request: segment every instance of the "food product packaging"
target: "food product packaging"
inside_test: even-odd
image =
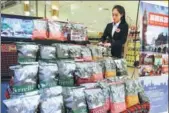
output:
[[[92,61],[92,55],[90,49],[87,47],[85,46],[81,48],[81,52],[82,58],[84,61]]]
[[[91,64],[92,66],[92,77],[91,75],[92,79],[91,77],[93,83],[94,82],[95,82],[103,80],[103,74],[102,67],[99,62],[91,62],[90,66]]]
[[[126,109],[125,98],[125,89],[124,84],[114,84],[116,85],[111,85],[110,88],[110,95],[111,109],[111,113],[119,113],[125,110]]]
[[[38,72],[39,78],[39,83],[41,88],[52,87],[52,86],[56,86],[58,81],[57,77],[58,75],[58,67],[56,63],[46,62],[40,61],[39,64],[39,74]]]
[[[76,67],[74,60],[66,59],[62,60],[57,61],[59,71],[58,72],[58,84],[62,86],[73,86],[74,84],[74,74]]]
[[[56,58],[56,48],[53,46],[48,46],[42,45],[44,46],[40,46],[40,58],[44,60],[55,60]]]
[[[87,31],[86,27],[82,24],[76,23],[70,23],[72,24],[71,27],[70,41],[74,41],[79,42],[88,41],[87,35]]]
[[[76,59],[80,58],[81,60],[82,56],[81,53],[82,47],[79,45],[70,44],[69,47],[69,52],[70,58]]]
[[[84,89],[86,88],[82,87],[64,87],[63,90],[64,101],[66,109],[65,111],[67,111],[64,113],[88,113],[87,108],[86,102],[85,100]]]
[[[34,29],[32,35],[32,39],[35,40],[46,40],[48,37],[48,29],[47,20],[38,19],[34,19],[33,21],[34,25]]]
[[[127,65],[127,63],[125,59],[117,59],[119,60],[114,60],[116,64],[117,77],[118,76],[128,76]]]
[[[103,58],[102,49],[100,46],[92,45],[87,46],[90,48],[93,58],[94,62],[95,61],[99,59]]]
[[[104,62],[105,72],[105,78],[108,78],[116,76],[116,65],[114,61],[111,57],[107,57],[106,59],[105,57],[103,64]]]
[[[126,96],[125,101],[126,99],[126,104],[127,108],[128,108],[134,105],[139,104],[139,99],[138,94],[139,90],[138,87],[139,89],[138,81],[136,80],[127,80],[126,82],[125,80],[125,85],[126,89],[125,87],[126,92]]]
[[[92,72],[93,72],[92,68],[93,68],[91,64],[93,62],[76,62],[76,69],[75,73],[76,83],[78,85],[86,83],[92,83],[92,78],[91,80],[92,76]]]
[[[107,113],[106,109],[105,108],[105,98],[103,92],[100,88],[95,88],[97,89],[86,89],[85,92],[85,96],[87,103],[89,111],[89,113]]]
[[[34,63],[28,64],[24,64],[13,66],[10,67],[10,69],[14,71],[14,75],[13,80],[12,89],[14,93],[21,93],[35,90],[36,88],[37,90],[37,79],[38,67],[38,63],[36,62]]]
[[[57,58],[69,58],[69,44],[65,44],[57,43],[52,45],[55,46],[56,50],[56,54]]]
[[[66,22],[52,21],[48,21],[49,29],[49,38],[47,39],[51,40],[64,41],[66,41],[68,37],[68,36],[70,33],[70,28],[68,27],[68,23]]]
[[[60,86],[56,86],[48,88],[40,89],[41,95],[41,99],[39,109],[40,109],[40,113],[64,113],[64,106],[62,92],[62,87]]]
[[[7,108],[7,113],[36,113],[37,111],[38,105],[40,101],[40,95],[37,95],[33,96],[26,96],[28,97],[17,98],[5,100],[2,102],[5,104]]]
[[[35,62],[37,57],[37,53],[39,49],[39,46],[37,44],[33,43],[21,42],[17,42],[16,45],[17,50],[18,54],[18,61],[19,63],[28,62]]]

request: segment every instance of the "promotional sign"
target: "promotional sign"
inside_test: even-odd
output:
[[[168,76],[164,75],[162,76],[155,76],[141,77],[139,78],[142,85],[143,85],[146,95],[149,97],[150,101],[150,113],[167,113],[168,111]]]
[[[142,2],[140,4],[139,18],[140,20],[140,28],[141,34],[140,32],[141,38],[142,46],[141,50],[143,51],[150,52],[167,53],[168,46],[167,42],[168,42],[169,35],[168,37],[168,7],[158,5]]]

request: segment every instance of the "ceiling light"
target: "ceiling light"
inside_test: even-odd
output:
[[[100,6],[99,11],[103,10],[102,6],[101,8]]]

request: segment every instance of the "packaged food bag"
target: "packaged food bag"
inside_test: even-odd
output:
[[[40,46],[40,58],[46,60],[52,60],[56,59],[56,48],[53,46],[49,46],[45,45],[47,46],[43,45],[45,46]]]
[[[32,91],[36,89],[37,89],[37,78],[38,68],[38,64],[37,62],[35,63],[28,64],[24,64],[13,66],[11,66],[10,69],[14,71],[14,74],[12,88],[14,93],[20,93],[25,92]]]
[[[59,58],[69,58],[69,44],[64,44],[56,43],[58,44],[54,44],[52,45],[56,47],[56,56]]]
[[[97,60],[103,58],[102,50],[103,49],[99,47],[101,46],[92,45],[87,46],[90,48],[93,58],[93,60]]]
[[[93,70],[92,68],[94,68],[91,66],[94,66],[90,64],[93,62],[76,62],[76,69],[75,73],[76,83],[78,85],[86,83],[91,83],[92,82],[92,78]]]
[[[37,95],[33,96],[26,96],[28,97],[17,98],[5,100],[2,102],[5,104],[7,108],[7,113],[36,113],[37,111],[38,105],[40,101],[40,95]]]
[[[98,87],[102,89],[105,100],[105,108],[107,111],[107,113],[110,109],[110,103],[111,105],[110,100],[110,88],[108,83],[107,80],[103,80],[98,82],[97,81]]]
[[[91,75],[92,79],[91,77],[92,81],[92,82],[96,82],[102,80],[103,80],[103,74],[102,67],[99,62],[91,62],[92,68],[92,77]]]
[[[35,40],[43,40],[47,39],[48,35],[48,29],[47,20],[37,19],[35,19],[33,20],[34,28],[32,35],[32,39]]]
[[[66,109],[66,113],[88,113],[87,108],[86,102],[85,100],[84,89],[86,88],[82,87],[65,87],[63,91],[64,101]]]
[[[142,52],[140,56],[140,65],[153,65],[154,63],[154,55],[150,53]]]
[[[31,19],[22,19],[21,27],[22,27],[24,33],[24,37],[31,38],[32,38],[32,33],[34,28],[33,24],[33,20]]]
[[[69,52],[70,58],[77,59],[75,58],[80,58],[81,60],[82,56],[81,53],[82,47],[79,45],[70,44],[69,47]]]
[[[114,85],[110,85],[110,95],[111,109],[111,113],[119,113],[125,110],[126,109],[125,98],[125,89],[124,84],[116,84]]]
[[[82,24],[76,23],[72,23],[71,32],[70,37],[70,41],[82,42],[83,41],[88,41],[87,35],[87,31],[86,27]]]
[[[138,81],[136,80],[129,80],[125,81],[126,98],[124,99],[126,100],[126,104],[127,108],[128,108],[134,105],[139,104],[139,99],[138,95],[139,89],[138,90],[139,86]]]
[[[142,76],[154,76],[155,74],[153,73],[155,73],[154,69],[152,65],[141,65],[139,69],[139,75]]]
[[[154,72],[154,76],[160,76],[162,73],[162,65],[154,65],[153,68]]]
[[[81,49],[82,60],[83,59],[85,61],[92,61],[92,56],[91,52],[89,48],[85,46],[84,45]]]
[[[39,64],[39,71],[38,76],[39,74],[39,80],[40,88],[44,88],[49,87],[56,86],[58,81],[57,77],[58,75],[58,65],[56,63],[46,62],[40,61]]]
[[[127,68],[127,63],[125,59],[117,59],[119,60],[114,60],[116,64],[117,77],[118,76],[127,76],[128,75]]]
[[[37,53],[39,49],[39,46],[38,45],[34,43],[22,42],[17,42],[16,45],[18,56],[18,61],[19,63],[26,62],[35,62],[37,57]]]
[[[59,73],[58,76],[58,84],[62,86],[73,86],[74,84],[74,73],[76,68],[76,64],[75,64],[74,60],[66,59],[65,60],[61,60],[57,61],[59,71],[57,72]]]
[[[105,98],[103,92],[100,88],[95,88],[97,89],[86,89],[85,92],[85,96],[87,103],[89,111],[89,113],[107,113],[106,109],[105,108]]]
[[[45,98],[57,96],[62,95],[63,89],[61,86],[52,86],[54,87],[44,88],[40,89],[41,97],[41,98]]]
[[[68,34],[70,34],[70,30],[68,26],[67,27],[68,23],[66,22],[52,21],[48,21],[49,29],[49,38],[47,39],[51,40],[64,41],[66,41],[68,37]]]
[[[49,97],[43,100],[40,105],[40,113],[63,113],[64,109],[63,100],[63,96],[59,95],[60,96]]]
[[[105,70],[105,78],[108,78],[116,76],[116,65],[114,61],[111,57],[107,57],[106,59],[105,57],[103,64],[104,62]]]
[[[162,65],[162,74],[168,74],[168,65]]]

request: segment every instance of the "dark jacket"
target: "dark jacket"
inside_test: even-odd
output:
[[[116,30],[114,34],[112,38],[112,33],[113,23],[108,23],[106,27],[102,37],[101,40],[103,43],[106,41],[109,43],[111,43],[111,52],[113,57],[116,57],[121,58],[122,54],[122,48],[123,44],[125,44],[127,38],[128,32],[128,24],[126,23],[120,23],[118,27],[118,29],[120,29],[119,33],[118,31],[117,33]]]

